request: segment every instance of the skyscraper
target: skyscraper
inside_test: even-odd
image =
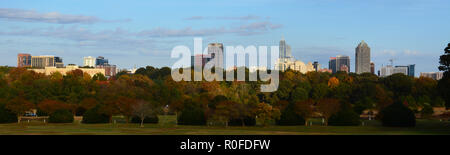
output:
[[[279,58],[284,61],[289,59],[293,58],[292,55],[291,46],[287,44],[286,43],[286,42],[283,37],[280,41],[279,46]]]
[[[30,54],[20,53],[19,53],[17,57],[17,67],[31,67],[31,56]]]
[[[279,43],[279,57],[280,59],[285,58],[286,50],[286,43],[284,39],[284,38],[283,36]]]
[[[369,72],[371,72],[370,67],[370,47],[363,41],[356,47],[355,52],[356,50],[355,61],[355,72],[358,74]]]

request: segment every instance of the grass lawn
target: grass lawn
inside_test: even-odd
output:
[[[67,124],[45,124],[42,122],[23,122],[20,124],[15,123],[11,124],[0,124],[0,135],[79,135],[137,135],[223,135],[356,135],[419,135],[450,134],[450,122],[441,122],[438,120],[417,120],[417,126],[413,128],[396,128],[382,127],[379,121],[365,121],[365,126],[339,127],[335,126],[321,126],[320,120],[314,120],[313,126],[270,126],[264,127],[260,126],[250,127],[228,127],[228,128],[216,126],[212,127],[204,126],[184,126],[176,125],[175,120],[175,116],[160,116],[160,124],[146,124],[144,128],[140,128],[138,124],[128,124],[122,123],[123,119],[119,117],[113,117],[117,124],[82,124],[78,122]]]

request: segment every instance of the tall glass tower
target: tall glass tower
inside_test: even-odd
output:
[[[286,43],[286,42],[283,36],[279,44],[279,58],[285,61],[294,57],[292,57],[291,46],[287,44]]]

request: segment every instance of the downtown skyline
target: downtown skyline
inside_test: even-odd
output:
[[[307,62],[317,61],[323,65],[328,63],[329,57],[339,55],[350,55],[351,65],[355,64],[355,47],[364,39],[371,48],[371,60],[376,64],[376,70],[390,64],[389,59],[395,59],[394,65],[416,64],[416,73],[437,71],[438,59],[448,41],[450,22],[446,16],[450,11],[450,2],[441,0],[386,1],[366,2],[353,0],[342,2],[330,0],[308,1],[304,0],[298,1],[285,0],[279,1],[264,0],[260,1],[221,1],[217,2],[205,1],[170,1],[162,2],[152,1],[114,2],[66,1],[62,2],[46,1],[35,2],[23,1],[6,1],[0,0],[0,55],[0,65],[16,66],[15,56],[19,53],[29,53],[33,55],[53,55],[63,57],[65,63],[82,64],[85,56],[105,56],[120,68],[144,67],[148,65],[158,67],[171,66],[177,60],[169,58],[172,48],[178,45],[185,45],[193,49],[193,37],[203,37],[204,49],[208,43],[219,42],[226,46],[277,45],[283,36],[292,49],[292,54],[296,59]],[[350,71],[355,73],[355,68],[351,66]]]

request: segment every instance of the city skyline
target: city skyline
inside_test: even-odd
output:
[[[102,2],[79,1],[73,2],[55,2],[51,1],[28,2],[20,1],[1,1],[0,14],[1,29],[0,34],[0,65],[16,66],[17,62],[13,58],[19,53],[28,53],[32,55],[56,55],[64,58],[64,62],[82,65],[84,56],[107,56],[112,64],[116,64],[121,68],[143,67],[148,65],[157,67],[170,66],[177,60],[169,58],[171,49],[177,45],[187,45],[192,48],[193,37],[204,37],[204,45],[214,42],[221,42],[224,46],[277,45],[282,35],[291,46],[293,57],[304,62],[317,61],[324,66],[330,57],[338,55],[349,55],[351,60],[356,60],[354,56],[354,48],[361,40],[365,40],[371,47],[371,59],[375,64],[376,71],[389,64],[389,59],[396,59],[395,65],[416,64],[416,73],[438,71],[438,57],[443,53],[443,49],[449,41],[447,36],[450,32],[446,27],[450,25],[445,16],[449,10],[449,2],[440,0],[424,1],[420,0],[408,1],[381,1],[373,2],[351,1],[339,2],[326,0],[318,1],[293,1],[289,0],[275,1],[266,0],[260,1],[237,1],[217,2],[191,1],[144,2],[140,1],[132,3],[110,2],[106,5]],[[228,10],[230,6],[240,11]],[[350,66],[350,72],[355,72],[355,68]],[[270,12],[260,11],[267,9],[275,10]],[[171,11],[175,8],[179,9],[176,13]]]

